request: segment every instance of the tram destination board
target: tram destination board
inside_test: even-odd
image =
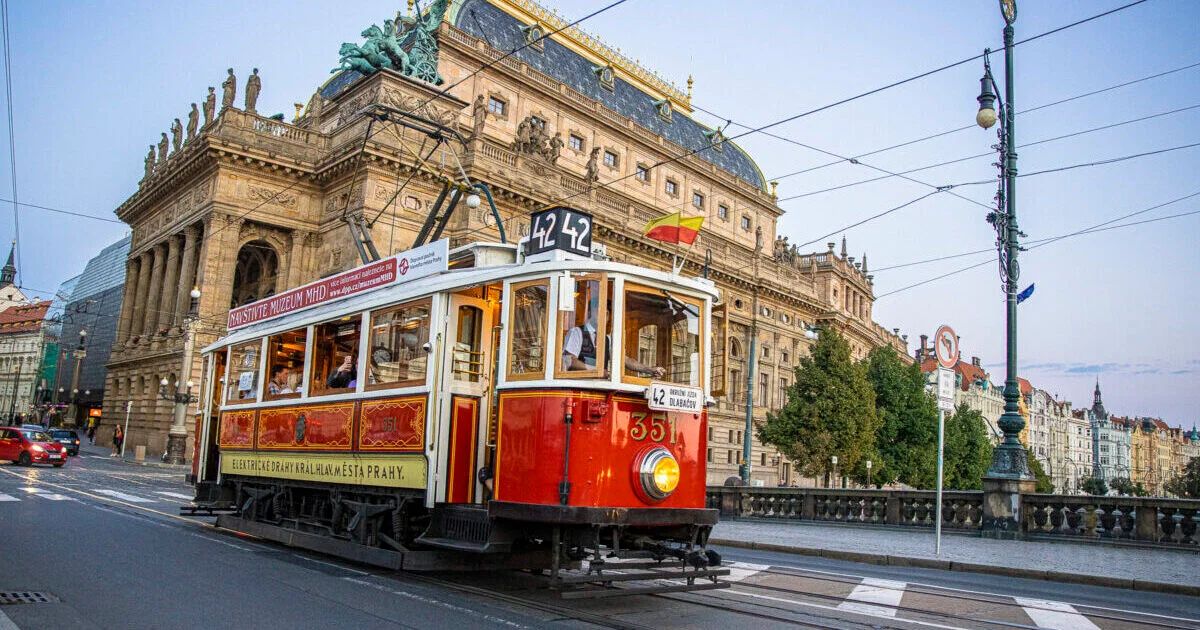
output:
[[[672,411],[696,413],[703,411],[704,405],[704,394],[700,388],[665,383],[653,382],[647,390],[648,405],[652,410],[661,411]]]
[[[554,250],[558,250],[590,258],[593,222],[592,216],[586,212],[562,207],[545,209],[531,215],[530,236],[526,252],[527,256],[535,255]]]

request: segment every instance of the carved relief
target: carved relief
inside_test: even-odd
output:
[[[325,209],[327,213],[339,212],[347,208],[353,208],[362,201],[362,194],[360,188],[355,188],[350,191],[348,203],[347,202],[347,193],[345,189],[329,195],[326,200]]]
[[[441,109],[433,106],[429,99],[416,96],[409,96],[397,90],[384,90],[381,102],[386,105],[433,120],[443,125],[450,125],[458,119],[458,112],[450,109]]]
[[[275,190],[265,186],[248,183],[247,188],[248,197],[253,200],[290,209],[296,209],[298,202],[298,198],[296,194],[282,190]]]

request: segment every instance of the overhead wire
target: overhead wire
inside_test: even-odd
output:
[[[807,110],[726,138],[731,141],[769,130],[784,124],[886,91],[985,57],[989,53],[981,53],[915,75],[811,109]],[[1015,42],[1014,47],[1090,22],[1145,3],[1148,0],[1137,0],[1115,8]],[[576,197],[607,187],[635,176],[637,172],[633,172],[602,183],[589,183],[580,190],[555,199],[542,205],[542,209],[556,207]],[[705,151],[712,150],[713,144],[692,149],[685,149],[681,154],[661,160],[649,166],[648,170],[674,163]],[[463,237],[491,228],[479,228],[465,233]],[[515,220],[516,215],[505,220]]]
[[[1124,161],[1192,148],[1200,146],[1200,142],[1192,143],[1135,154],[1071,165],[1018,174],[1016,178],[1022,178],[1060,172],[1082,168],[1107,165]],[[990,184],[994,184],[996,179],[993,179],[959,183],[952,186],[956,187]]]
[[[995,156],[997,151],[989,151],[913,168],[881,176],[873,177],[780,198],[778,202],[780,203],[884,180],[897,176],[914,181],[918,181],[904,176],[909,174],[941,167],[984,157]],[[1153,119],[1176,114],[1200,108],[1200,104],[1185,107],[1091,128],[1058,136],[1017,145],[1018,149],[1039,145]],[[852,163],[859,164],[856,158],[848,158]]]
[[[1114,90],[1131,85],[1191,69],[1200,67],[1200,61],[1191,64],[1124,82],[1027,109],[1014,111],[1014,114],[1018,116]],[[976,124],[968,124],[963,126],[866,152],[852,156],[859,159],[875,155],[966,130],[978,128]],[[798,175],[845,163],[846,160],[840,159],[771,178],[775,182]]]
[[[13,247],[16,259],[17,275],[23,276],[23,266],[21,258],[19,216],[18,191],[17,164],[15,146],[15,132],[13,110],[12,66],[8,5],[7,0],[0,0],[0,10],[2,14],[5,75],[6,103],[9,143],[11,181],[13,201],[13,214],[14,228]]]
[[[1112,224],[1199,196],[1200,190],[1193,193],[1179,197],[1084,228],[1060,235],[1026,242],[1027,249],[1032,250],[1066,239],[1084,235],[1140,225],[1200,214],[1200,210],[1181,213],[1124,224],[1112,225]],[[989,259],[897,289],[876,295],[875,300],[914,288],[982,266],[995,263],[995,260]],[[995,251],[991,249],[963,253],[889,267],[877,268],[875,272],[919,264]]]

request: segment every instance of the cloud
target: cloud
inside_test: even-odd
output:
[[[1192,369],[1181,369],[1179,370],[1171,371],[1170,374],[1172,375],[1176,375],[1191,374],[1196,372],[1198,370]]]
[[[1160,374],[1161,372],[1159,368],[1149,368],[1147,369],[1141,369],[1133,372],[1134,375]]]
[[[1128,363],[1105,363],[1103,364],[1074,364],[1062,371],[1068,374],[1092,374],[1122,372],[1127,371],[1136,366]]]

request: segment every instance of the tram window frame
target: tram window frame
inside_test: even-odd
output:
[[[670,293],[670,298],[696,309],[697,331],[696,329],[695,375],[686,382],[678,382],[672,379],[672,371],[669,365],[661,365],[662,357],[656,356],[654,364],[648,367],[663,367],[664,373],[661,378],[647,378],[631,373],[624,364],[625,352],[622,352],[623,362],[621,381],[628,384],[647,385],[654,381],[692,387],[704,387],[705,370],[704,366],[707,347],[704,328],[704,301],[693,297],[676,293],[657,287],[627,281],[624,283],[622,319],[624,323],[621,347],[625,348],[632,341],[631,349],[640,350],[637,336],[641,328],[634,328],[630,315],[630,302],[629,297],[631,293],[639,293],[655,297],[667,298],[665,294]],[[639,355],[638,361],[644,363]]]
[[[509,316],[511,323],[507,344],[507,366],[506,380],[513,381],[545,379],[548,346],[550,318],[550,299],[551,291],[549,278],[512,283],[509,288],[511,305]],[[517,308],[517,293],[532,287],[542,287],[544,291],[544,301],[539,325],[535,329],[540,335],[540,357],[527,354],[521,357],[530,359],[529,363],[535,363],[534,359],[541,360],[536,362],[540,366],[523,371],[515,371],[518,357],[514,353],[514,344],[520,332],[526,332],[518,329]]]
[[[233,345],[228,348],[229,356],[226,364],[228,372],[226,388],[222,395],[227,405],[257,403],[262,365],[262,351],[263,341],[261,337],[241,344]],[[241,376],[248,373],[254,374],[250,388],[246,390],[242,390],[236,387],[241,381]],[[235,361],[235,354],[248,349],[254,351],[250,362],[254,362],[253,366],[245,365],[244,354]],[[233,378],[234,369],[239,370],[237,379]],[[247,395],[237,395],[241,391],[246,391]]]
[[[267,373],[263,388],[263,401],[283,400],[299,398],[304,394],[303,387],[303,380],[306,362],[310,347],[308,331],[308,326],[290,330],[272,335],[268,337],[266,355]],[[280,359],[279,355],[283,344],[296,341],[295,335],[300,335],[303,343],[303,349],[298,361],[294,356],[288,362],[299,364],[286,366],[288,370],[299,376],[297,380],[289,382],[290,392],[278,394],[271,394],[269,383],[271,379],[271,374]]]
[[[611,305],[612,282],[606,273],[587,273],[570,276],[569,281],[576,283],[575,288],[575,302],[573,311],[563,311],[560,304],[555,321],[556,350],[554,376],[558,379],[608,379],[605,367],[608,360],[607,356],[613,344],[599,342],[606,339],[611,327],[609,310]],[[597,321],[595,339],[595,368],[583,370],[564,369],[564,361],[567,354],[565,346],[566,338],[569,331],[586,323],[586,307],[591,298],[581,298],[578,291],[580,283],[596,282],[598,291],[597,304]],[[565,277],[560,277],[559,283],[569,280]],[[564,293],[560,289],[559,297]],[[569,326],[565,326],[569,322],[573,323]]]
[[[309,396],[324,396],[356,392],[357,386],[360,344],[362,336],[362,318],[359,312],[313,325],[312,340],[309,347],[312,357],[309,373]],[[354,377],[350,380],[355,384],[344,387],[331,387],[327,383],[333,373],[343,363],[337,359],[345,354],[344,348],[331,353],[332,347],[326,348],[326,343],[342,336],[340,329],[355,328],[352,339],[350,354],[353,358],[352,365]],[[335,332],[330,339],[324,329],[331,329]],[[330,358],[330,354],[336,355]]]
[[[432,297],[426,297],[370,311],[370,322],[368,330],[368,346],[370,355],[367,362],[368,379],[364,390],[369,391],[424,386],[428,381],[429,359],[433,354],[424,350],[424,344],[430,342],[432,331]],[[375,344],[374,333],[377,327],[377,317],[405,309],[425,308],[425,335],[417,334],[415,353],[409,363],[420,360],[425,362],[419,379],[414,378],[383,382],[372,382],[377,378],[371,371],[371,365],[378,350],[397,351],[394,346],[390,348],[383,344]],[[400,362],[396,361],[398,368]]]

